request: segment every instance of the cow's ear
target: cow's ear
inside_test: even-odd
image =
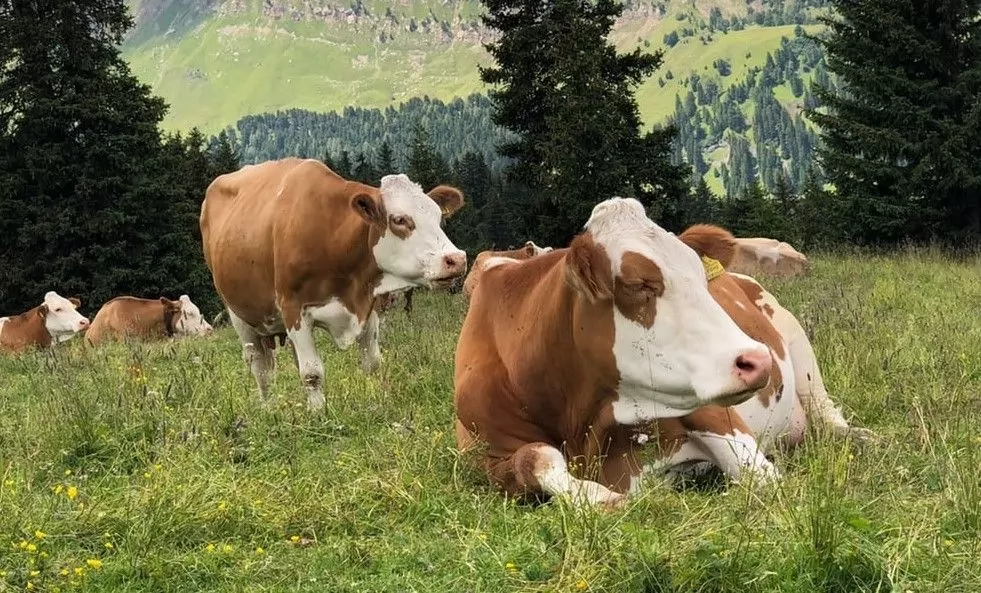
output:
[[[696,224],[685,230],[678,238],[697,253],[700,257],[705,256],[717,260],[726,268],[730,265],[735,256],[736,240],[729,231],[715,225],[701,224]]]
[[[180,301],[173,301],[164,297],[160,297],[160,301],[164,306],[165,310],[172,311],[179,311],[182,309],[182,305]]]
[[[46,318],[47,315],[49,311],[47,304],[43,304],[39,306],[38,311],[38,316],[43,319]]]
[[[353,208],[369,225],[373,225],[383,229],[387,227],[386,213],[383,205],[374,197],[366,193],[358,193],[352,199],[351,203]]]
[[[611,263],[604,249],[594,241],[590,232],[579,234],[572,242],[566,256],[566,280],[574,288],[581,293],[591,302],[607,300],[613,298],[614,282]]]
[[[443,219],[448,219],[460,209],[464,204],[464,198],[462,192],[455,188],[445,185],[438,185],[430,190],[428,194],[436,203],[440,208]]]
[[[74,306],[77,310],[80,307],[81,303],[80,299],[76,297],[69,297],[69,299],[68,299]]]

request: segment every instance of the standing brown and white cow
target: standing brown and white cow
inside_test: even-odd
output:
[[[212,332],[212,327],[203,318],[198,308],[185,293],[175,301],[162,297],[158,299],[146,299],[129,296],[116,297],[103,305],[96,314],[85,336],[85,341],[93,346],[108,340],[129,339],[149,340],[192,335],[202,335]]]
[[[769,384],[773,363],[769,348],[742,331],[710,295],[702,262],[693,249],[649,219],[637,199],[611,198],[595,206],[583,232],[567,247],[520,261],[510,258],[487,259],[460,333],[455,358],[454,397],[458,446],[465,451],[477,442],[486,444],[482,464],[494,484],[506,492],[568,495],[598,504],[618,504],[636,475],[634,428],[662,418],[685,416],[701,406],[738,404]],[[596,480],[583,476],[585,469],[601,461]],[[568,469],[575,464],[578,476]]]
[[[42,304],[16,316],[0,318],[0,351],[19,352],[33,347],[48,348],[54,343],[63,342],[89,327],[89,320],[77,311],[80,304],[80,299],[73,297],[67,299],[50,290],[45,295]]]
[[[275,366],[274,337],[290,338],[310,410],[323,408],[323,363],[316,350],[312,328],[324,328],[342,350],[359,341],[361,366],[368,372],[379,365],[378,315],[374,310],[375,296],[415,286],[441,288],[466,271],[466,254],[452,244],[440,225],[464,204],[461,191],[441,184],[426,193],[404,174],[383,176],[379,188],[343,179],[317,160],[288,158],[254,165],[217,177],[207,190],[200,217],[204,255],[220,297],[243,344],[243,351],[262,394],[266,396]]]

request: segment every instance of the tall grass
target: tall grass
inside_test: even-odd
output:
[[[623,511],[603,513],[556,502],[533,508],[503,499],[454,452],[451,362],[464,307],[460,296],[419,293],[412,320],[395,308],[382,324],[384,368],[375,376],[361,374],[355,351],[337,352],[324,334],[318,335],[327,370],[328,408],[323,416],[309,416],[289,352],[281,352],[272,401],[260,402],[233,332],[227,327],[208,339],[87,349],[76,339],[51,352],[0,361],[0,591],[624,591],[629,592],[708,591],[981,591],[981,326],[975,312],[981,300],[981,257],[954,262],[931,250],[888,256],[846,255],[816,257],[811,277],[766,283],[811,333],[828,388],[852,422],[883,434],[885,444],[861,449],[814,434],[801,450],[777,460],[786,477],[775,487],[676,492],[653,483]]]

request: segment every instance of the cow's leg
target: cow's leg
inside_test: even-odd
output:
[[[851,427],[830,397],[825,387],[814,351],[805,331],[795,316],[779,304],[773,295],[761,287],[761,301],[765,313],[768,306],[772,312],[771,320],[788,345],[794,370],[796,392],[808,421],[828,427],[836,436],[848,436],[863,441],[876,441],[879,437],[873,432],[863,428]]]
[[[411,314],[413,305],[412,306],[412,301],[414,289],[409,288],[404,294],[405,303],[404,301],[404,311],[407,316]]]
[[[680,465],[696,461],[709,461],[718,467],[726,476],[735,481],[739,481],[746,475],[753,475],[755,480],[770,481],[779,478],[780,472],[763,454],[751,430],[735,409],[730,407],[705,406],[681,418],[660,421],[659,426],[670,433],[672,424],[679,422],[684,431],[684,436],[671,438],[671,445],[666,449],[662,446],[663,457],[661,461],[646,467],[645,469],[671,472]]]
[[[511,457],[492,463],[489,469],[492,480],[506,492],[512,495],[520,495],[539,492],[561,497],[569,497],[574,503],[613,507],[620,506],[625,500],[625,495],[613,491],[594,481],[582,480],[572,476],[568,469],[567,461],[561,452],[553,446],[540,442],[523,445]]]
[[[323,392],[324,366],[317,350],[312,330],[314,326],[308,316],[302,316],[297,328],[287,329],[287,335],[293,345],[295,358],[300,377],[306,391],[308,409],[312,411],[319,411],[325,406],[325,398]]]
[[[374,311],[372,311],[366,321],[364,328],[358,338],[360,363],[364,372],[368,373],[376,371],[382,361],[378,339],[379,333],[379,315]]]
[[[276,367],[275,351],[266,345],[257,331],[229,310],[228,314],[231,322],[243,345],[243,358],[250,368],[258,387],[260,394],[264,400],[268,397],[270,384]]]

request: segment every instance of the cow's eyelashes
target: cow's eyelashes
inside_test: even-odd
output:
[[[392,216],[392,223],[397,226],[406,226],[408,222],[407,216]]]

